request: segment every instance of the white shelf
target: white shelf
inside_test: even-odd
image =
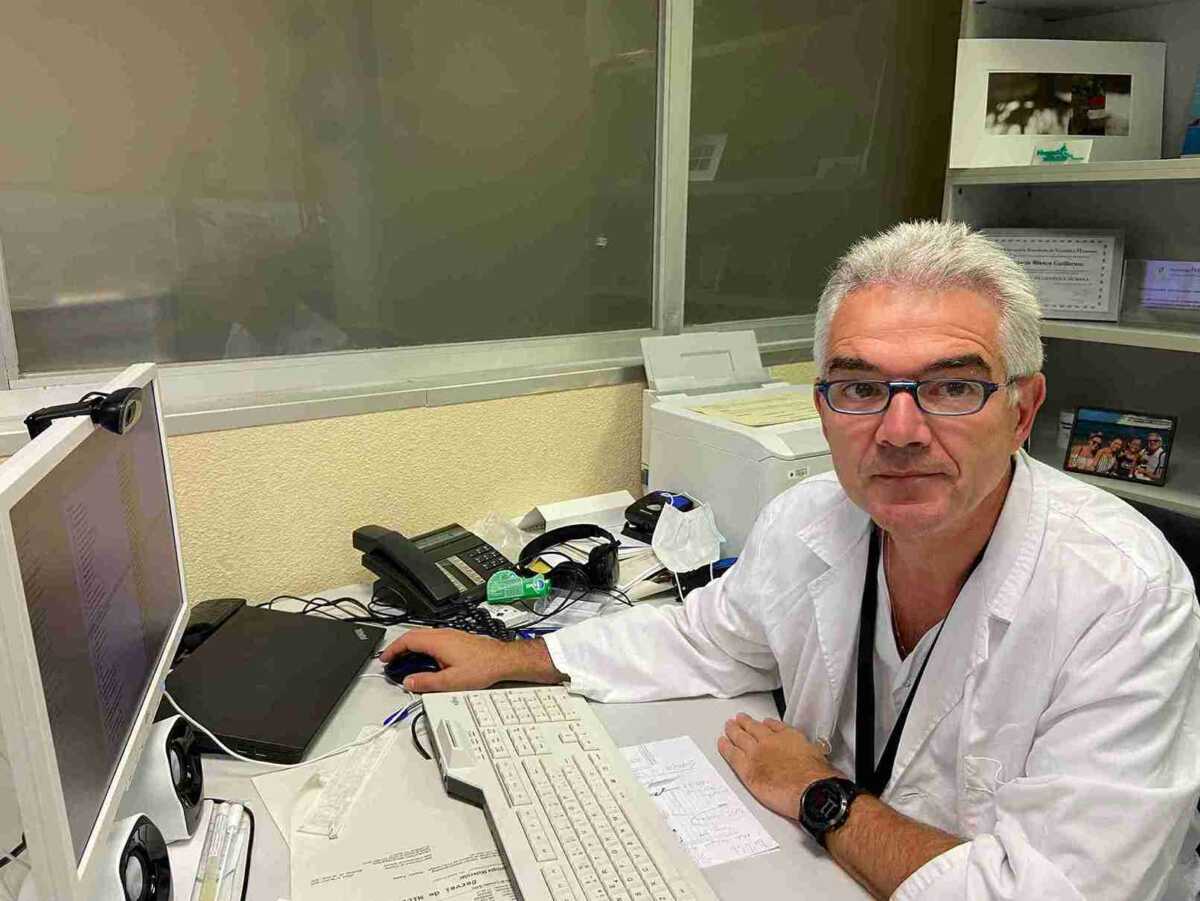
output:
[[[1192,516],[1200,516],[1200,457],[1186,453],[1178,446],[1169,457],[1167,482],[1163,487],[1077,473],[1067,473],[1073,477],[1124,498],[1163,507]],[[1053,433],[1043,428],[1034,434],[1033,456],[1045,463],[1061,470],[1066,451],[1055,446]]]
[[[1157,329],[1108,323],[1099,323],[1063,320],[1042,320],[1042,337],[1111,344],[1195,353],[1200,353],[1200,333]]]
[[[1153,6],[1168,4],[1179,0],[988,0],[986,5],[994,8],[1011,10],[1053,19],[1061,19],[1124,11]]]
[[[1101,162],[1039,166],[1020,166],[950,169],[946,175],[952,187],[979,185],[1093,184],[1100,183],[1133,183],[1153,181],[1200,181],[1200,158]]]

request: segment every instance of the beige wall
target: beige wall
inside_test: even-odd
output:
[[[490,511],[513,517],[537,503],[624,489],[639,495],[642,382],[441,407],[426,408],[172,437],[169,446],[190,602],[227,595],[262,600],[280,593],[310,593],[372,578],[349,543],[351,531],[362,524],[375,523],[414,534],[455,520],[467,525]],[[812,381],[811,362],[770,367],[773,377],[802,384]]]
[[[466,525],[491,510],[512,517],[533,504],[622,489],[638,494],[642,385],[638,383],[432,408],[426,408],[174,437],[169,444],[190,601],[229,595],[263,600],[279,593],[307,593],[369,579],[350,544],[351,531],[372,522],[413,534],[456,520]]]

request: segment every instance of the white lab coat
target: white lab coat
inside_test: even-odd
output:
[[[1200,619],[1192,578],[1155,528],[1124,502],[1022,455],[1017,455],[1013,483],[987,550],[949,615],[909,714],[884,802],[915,819],[969,840],[918,869],[893,895],[899,899],[1173,899],[1194,896],[1197,833],[1187,835],[1200,793],[1200,693],[1196,690]],[[783,686],[788,704],[785,719],[812,737],[838,742],[837,720],[844,701],[853,709],[856,642],[870,522],[829,473],[806,480],[778,497],[761,513],[738,563],[721,579],[690,595],[683,606],[643,607],[562,630],[546,639],[556,666],[570,677],[572,690],[604,701],[634,701],[709,694],[724,697]]]

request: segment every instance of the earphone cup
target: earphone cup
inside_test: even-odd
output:
[[[618,568],[618,552],[619,544],[614,542],[593,548],[589,553],[587,568],[589,584],[594,588],[609,589],[616,587]]]
[[[564,561],[553,567],[548,574],[551,585],[558,589],[568,590],[586,588],[591,585],[588,567],[583,564],[572,561]]]

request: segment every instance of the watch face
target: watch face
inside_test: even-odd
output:
[[[838,785],[829,780],[813,784],[803,796],[803,816],[806,822],[819,829],[823,829],[839,823],[848,806],[848,802],[845,791]]]

